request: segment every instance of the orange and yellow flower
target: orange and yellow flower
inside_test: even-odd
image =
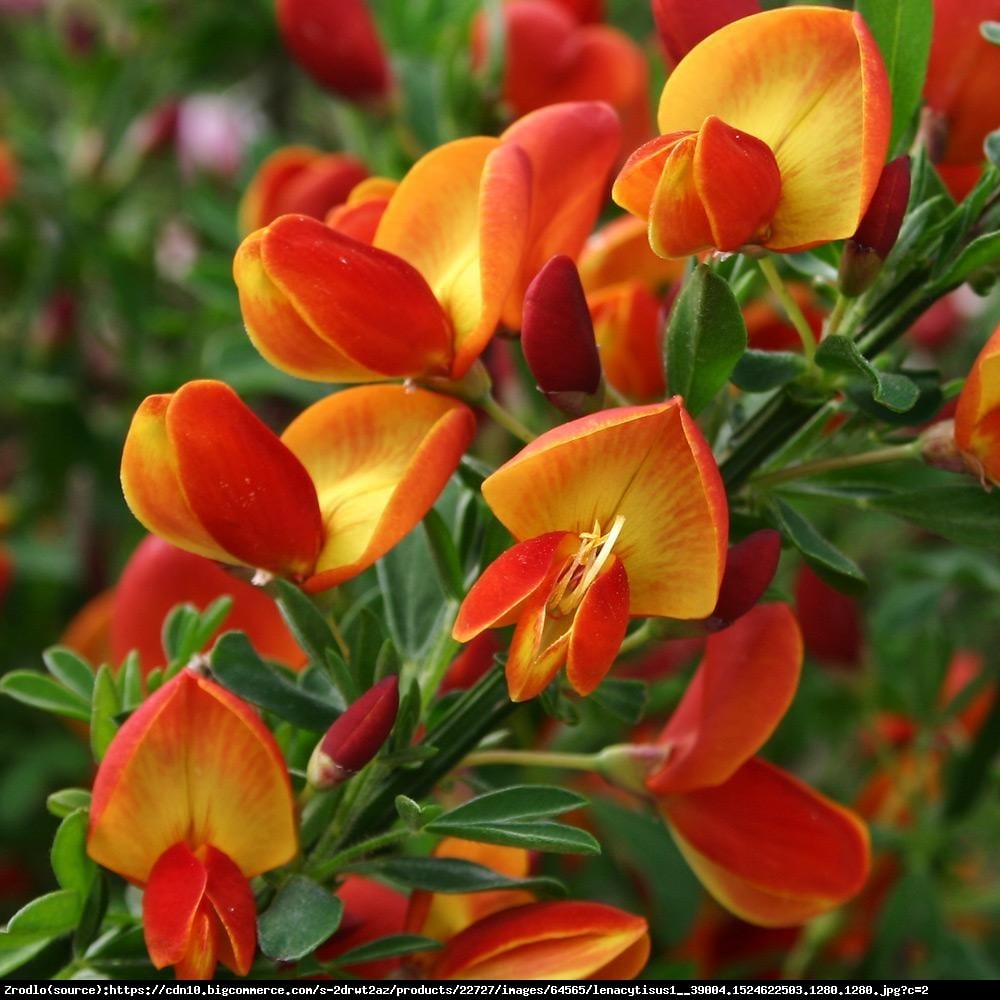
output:
[[[997,328],[977,356],[960,395],[955,416],[954,435],[955,443],[968,467],[985,482],[1000,486],[1000,327]]]
[[[775,604],[756,607],[725,630],[708,638],[705,657],[657,743],[665,753],[665,762],[646,779],[646,789],[653,794],[678,847],[700,880],[719,902],[745,920],[765,927],[799,924],[848,900],[863,887],[869,870],[868,832],[859,818],[779,768],[755,757],[790,705],[800,675],[803,643],[794,617],[786,605]]]
[[[277,367],[304,378],[338,382],[433,376],[461,378],[482,352],[500,321],[517,329],[524,291],[541,266],[556,253],[577,254],[596,219],[620,141],[620,128],[612,109],[595,101],[548,107],[519,120],[499,138],[473,137],[449,142],[422,157],[395,189],[381,213],[371,246],[308,218],[286,215],[248,237],[236,253],[234,273],[248,335],[261,354]]]
[[[860,15],[827,8],[799,6],[744,17],[718,30],[692,49],[669,77],[661,95],[658,119],[661,136],[634,151],[619,175],[612,194],[618,204],[648,222],[651,247],[663,257],[680,257],[710,249],[733,251],[751,245],[788,253],[854,234],[880,178],[888,144],[892,112],[887,77],[878,49]]]
[[[132,512],[147,528],[177,547],[226,563],[241,564],[298,581],[310,592],[328,589],[361,572],[397,543],[433,505],[475,433],[474,415],[463,403],[434,393],[397,386],[365,386],[339,392],[309,407],[278,437],[257,418],[226,384],[207,380],[187,383],[174,393],[148,397],[135,414],[124,446],[121,484]]]
[[[287,770],[276,742],[252,709],[215,683],[186,669],[149,698],[121,727],[100,766],[93,791],[87,849],[91,858],[143,889],[143,925],[149,956],[157,969],[173,965],[179,978],[210,978],[219,960],[239,976],[249,973],[256,947],[256,906],[248,879],[291,861],[298,848],[294,805]]]
[[[728,524],[725,492],[710,449],[677,397],[664,403],[603,411],[560,426],[540,437],[486,480],[481,490],[490,508],[519,542],[486,569],[464,600],[452,634],[465,643],[486,629],[517,623],[506,664],[510,697],[517,702],[537,696],[566,662],[569,683],[583,695],[594,690],[608,671],[618,651],[630,617],[706,618],[715,606],[725,564]]]

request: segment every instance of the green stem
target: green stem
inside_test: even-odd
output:
[[[318,881],[323,881],[351,862],[385,848],[405,839],[412,835],[413,831],[407,828],[390,831],[364,840],[340,851],[328,859],[309,869],[309,876]]]
[[[646,642],[651,640],[656,637],[656,629],[652,619],[646,619],[641,626],[623,640],[619,648],[619,655],[626,655],[642,647]]]
[[[571,770],[594,771],[598,770],[598,755],[594,754],[533,751],[522,751],[510,749],[474,751],[462,760],[460,766],[467,767],[510,764],[515,765],[556,768]]]
[[[489,395],[478,401],[478,405],[498,424],[506,429],[516,438],[526,444],[531,443],[537,436],[505,409],[501,405],[493,396]]]
[[[813,332],[800,308],[788,291],[777,270],[772,260],[767,257],[760,257],[757,262],[771,289],[779,300],[789,319],[795,328],[801,339],[805,356],[811,363],[816,351],[816,342]]]
[[[750,482],[754,487],[769,486],[792,480],[841,470],[885,463],[918,457],[920,446],[917,440],[905,444],[892,446],[863,453],[832,458],[799,464],[752,478]]]
[[[829,316],[827,321],[826,336],[831,336],[836,333],[844,317],[849,302],[848,298],[839,292],[834,307]]]

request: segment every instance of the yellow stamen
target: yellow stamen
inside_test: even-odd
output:
[[[624,526],[625,518],[619,514],[615,518],[608,533],[602,534],[599,522],[595,522],[593,531],[580,533],[581,544],[573,558],[560,575],[548,604],[549,612],[556,617],[564,616],[574,611],[611,556],[613,548]]]

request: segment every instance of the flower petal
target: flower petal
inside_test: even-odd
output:
[[[781,171],[782,196],[766,246],[778,250],[793,250],[852,235],[879,180],[888,145],[891,110],[887,76],[874,41],[859,14],[820,7],[793,7],[745,17],[720,29],[691,50],[667,80],[659,104],[659,125],[662,133],[699,129],[710,114],[769,145]]]
[[[591,532],[596,519],[607,531],[618,513],[626,519],[613,553],[621,560],[628,575],[632,616],[705,617],[714,609],[725,560],[728,522],[725,494],[715,462],[699,430],[676,398],[661,404],[606,410],[563,425],[540,436],[485,481],[482,495],[502,523],[520,540],[553,531]]]
[[[209,846],[205,853],[205,866],[207,873],[206,895],[215,912],[221,932],[218,936],[218,956],[220,961],[235,974],[245,976],[249,973],[256,949],[257,931],[257,916],[255,899],[247,878],[226,854]]]
[[[193,853],[186,843],[180,842],[164,851],[152,868],[142,901],[142,919],[145,942],[154,967],[160,969],[180,962],[188,951],[194,931],[195,919],[207,886],[208,874],[205,867]]]
[[[722,785],[660,799],[660,808],[680,849],[701,881],[719,902],[745,920],[763,926],[783,926],[802,923],[847,901],[864,887],[870,863],[867,829],[859,818],[781,770],[758,759],[750,759]]]
[[[629,581],[621,561],[612,556],[602,572],[588,589],[576,611],[569,641],[567,660],[567,678],[575,691],[584,696],[593,692],[609,671],[625,636],[629,618]]]
[[[305,467],[314,482],[325,527],[325,541],[306,589],[313,592],[330,588],[366,569],[401,539],[418,523],[437,499],[473,437],[476,422],[469,408],[455,399],[423,390],[384,385],[359,387],[341,391],[309,407],[286,430],[281,439]]]
[[[207,980],[212,978],[217,964],[218,946],[218,925],[209,909],[203,903],[195,916],[187,952],[175,966],[175,977],[181,980]]]
[[[234,275],[240,290],[241,306],[251,339],[271,348],[299,335],[302,324],[346,358],[354,368],[338,373],[317,366],[328,363],[328,356],[318,357],[313,379],[346,381],[369,376],[371,371],[387,377],[446,373],[451,362],[451,331],[448,320],[426,282],[407,260],[357,241],[305,216],[284,216],[244,242],[234,261]],[[272,332],[265,320],[289,328]],[[256,251],[260,262],[254,268]]]
[[[187,383],[171,396],[165,412],[166,432],[172,445],[178,480],[192,512],[218,546],[227,554],[224,561],[241,563],[296,578],[310,572],[322,542],[322,528],[315,490],[304,467],[267,426],[260,421],[228,386],[220,382],[204,380]],[[156,523],[146,525],[156,531]]]
[[[274,739],[251,708],[216,684],[185,669],[148,699],[120,728],[97,772],[91,805],[88,853],[99,863],[138,885],[147,881],[153,865],[167,849],[182,841],[193,849],[208,843],[227,854],[248,878],[289,861],[298,849],[291,789],[285,763]]]
[[[981,350],[973,364],[959,398],[955,418],[955,440],[960,450],[981,463],[987,477],[1000,484],[1000,415],[1000,364],[1000,327],[998,327]]]
[[[519,543],[499,556],[481,575],[469,591],[460,608],[451,634],[459,642],[468,642],[486,629],[503,627],[516,621],[525,600],[540,587],[549,575],[555,563],[572,556],[577,544],[576,537],[567,532],[553,532]]]
[[[665,765],[649,778],[647,786],[654,794],[679,793],[724,782],[766,742],[791,704],[799,680],[803,647],[798,625],[787,604],[759,605],[723,631],[713,634],[707,641],[705,656],[678,706],[657,742],[671,749]]]
[[[573,619],[569,617],[556,620],[549,616],[547,608],[555,578],[554,573],[522,605],[519,620],[510,644],[505,670],[509,697],[514,702],[522,702],[538,696],[552,680],[566,661]]]
[[[662,287],[677,281],[683,276],[683,262],[665,260],[652,252],[648,244],[647,226],[644,220],[627,215],[618,218],[601,228],[588,239],[578,263],[579,273],[585,290],[589,295],[609,286],[627,282],[638,282],[653,293]]]
[[[527,980],[596,978],[601,971],[613,963],[619,978],[632,978],[642,969],[649,951],[647,924],[642,918],[610,906],[592,902],[567,901],[536,903],[504,910],[480,921],[450,941],[440,954],[430,973],[431,979],[512,979]],[[632,957],[628,968],[614,961],[626,953]]]

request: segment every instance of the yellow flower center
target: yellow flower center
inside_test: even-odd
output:
[[[562,617],[570,614],[576,609],[610,557],[614,546],[624,526],[625,518],[620,513],[614,519],[609,530],[605,534],[596,520],[593,529],[580,534],[580,544],[576,553],[560,573],[548,603],[548,611],[552,617]]]

